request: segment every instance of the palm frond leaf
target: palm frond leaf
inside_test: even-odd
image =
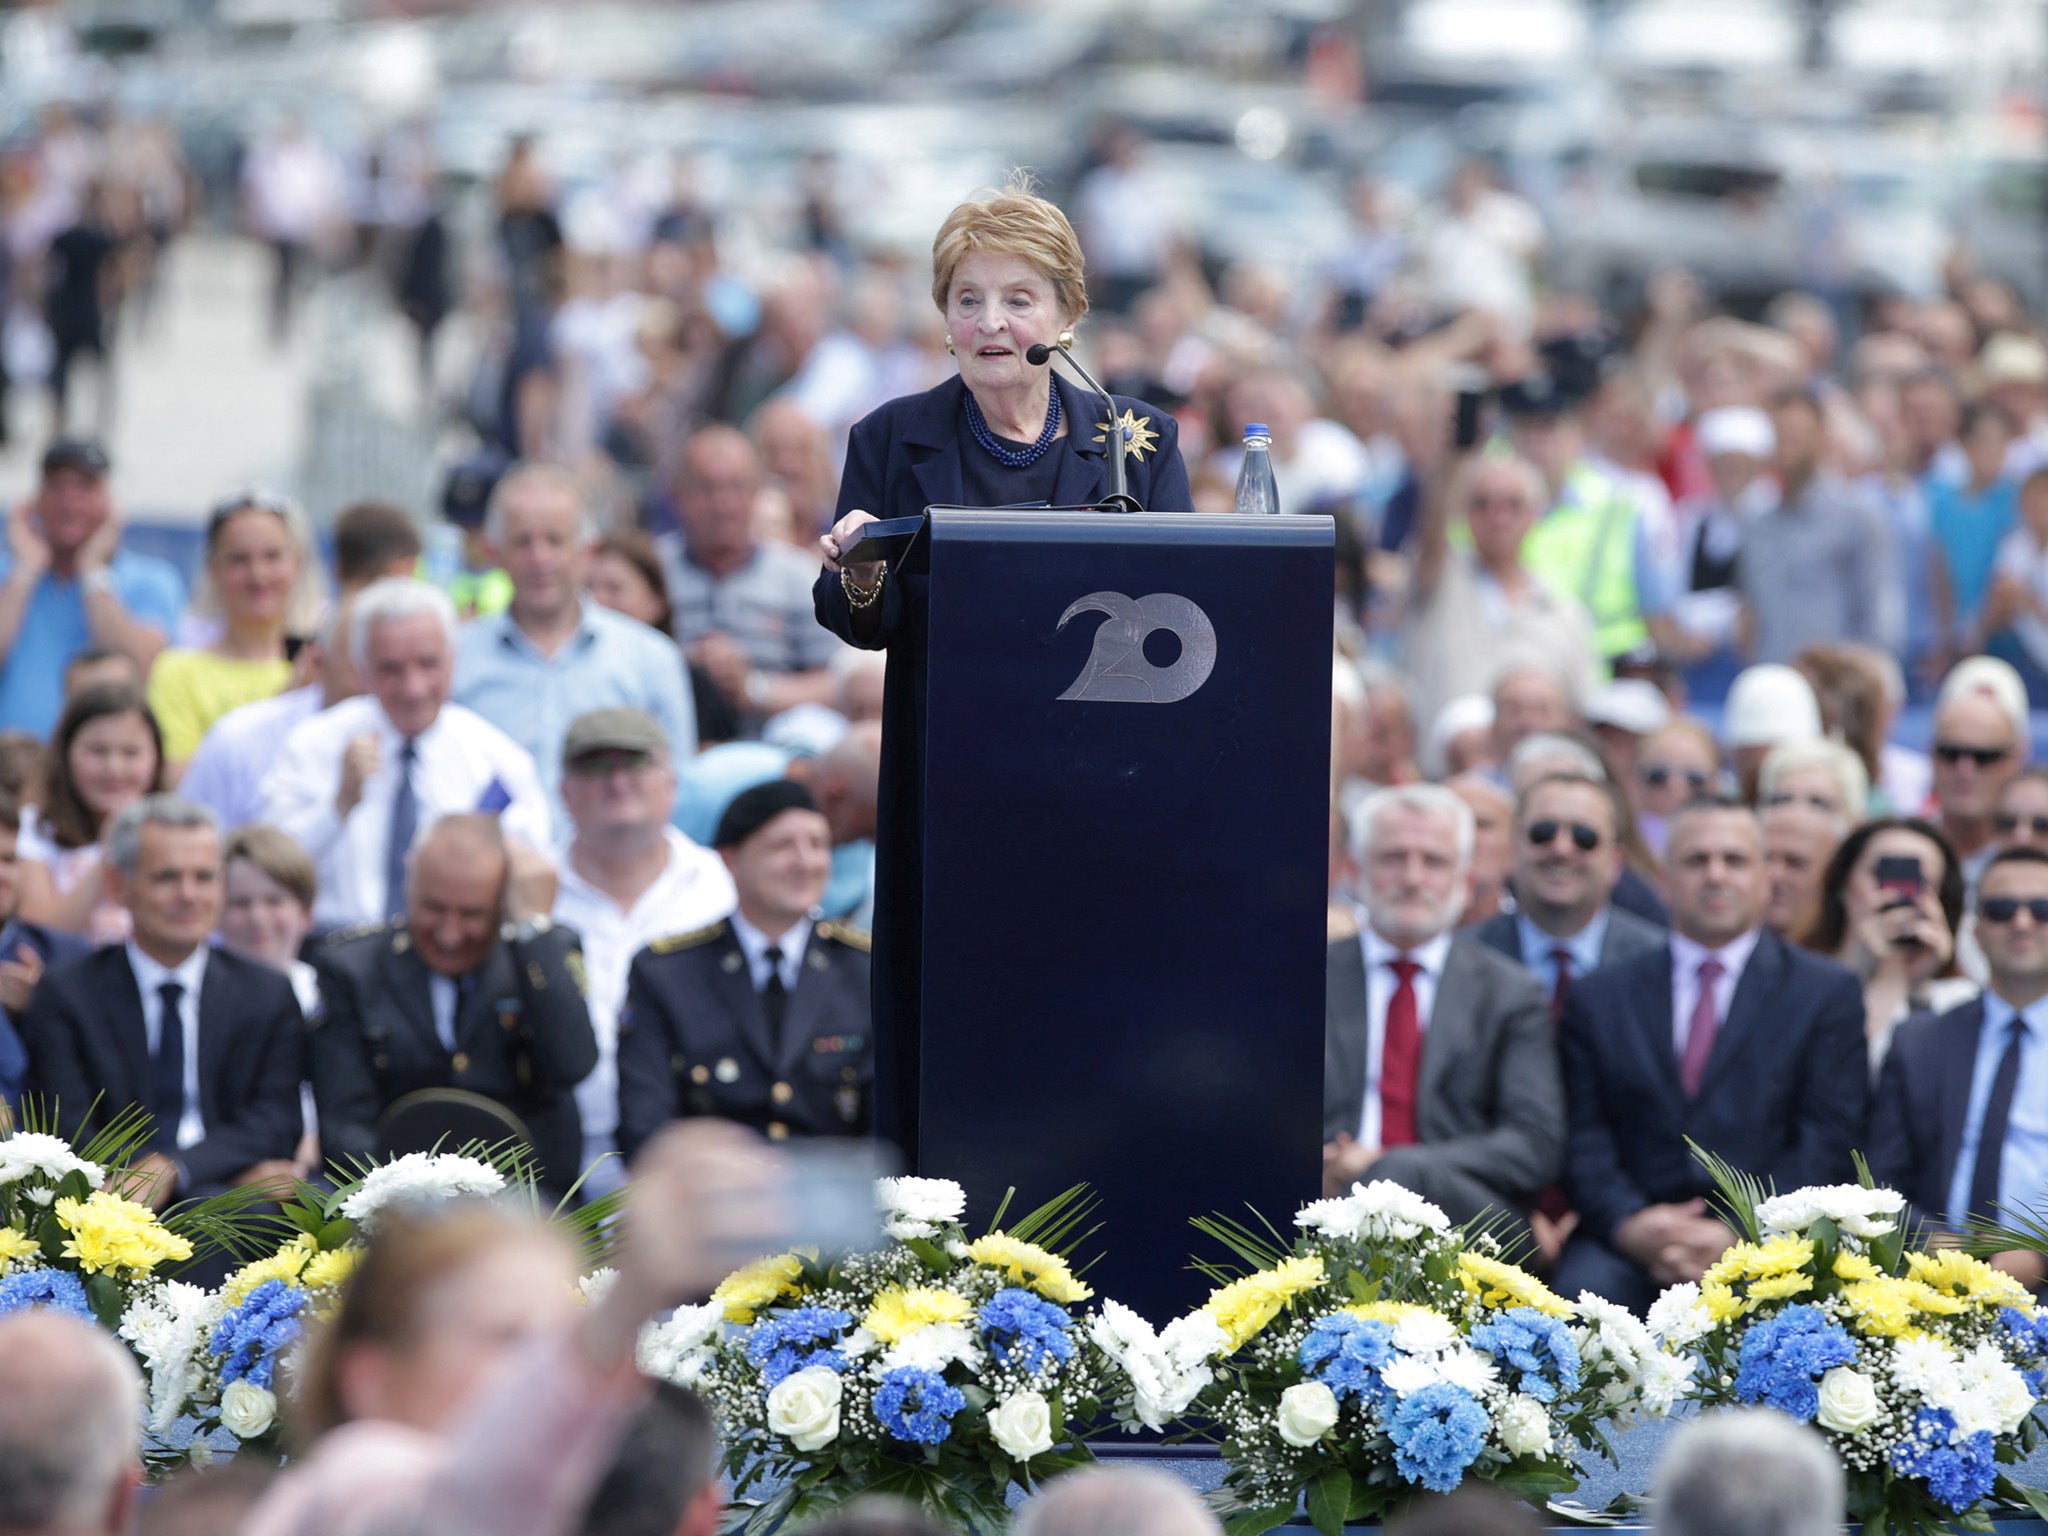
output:
[[[1688,1137],[1687,1148],[1713,1181],[1722,1204],[1744,1238],[1752,1242],[1760,1241],[1761,1235],[1756,1213],[1758,1205],[1775,1193],[1773,1186],[1737,1168]]]

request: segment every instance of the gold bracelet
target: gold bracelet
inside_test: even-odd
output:
[[[853,611],[860,612],[872,608],[879,601],[887,571],[885,565],[879,572],[873,585],[864,588],[854,582],[849,569],[842,569],[841,574],[843,590]]]

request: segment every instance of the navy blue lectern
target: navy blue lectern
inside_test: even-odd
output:
[[[898,1038],[879,1041],[877,1118],[917,1172],[962,1181],[978,1225],[1011,1185],[1023,1210],[1083,1179],[1103,1197],[1097,1288],[1161,1322],[1200,1299],[1205,1284],[1187,1269],[1191,1216],[1253,1205],[1279,1223],[1319,1186],[1334,532],[1328,518],[933,510],[894,570],[928,600],[929,640],[916,659],[926,694],[923,736],[899,762],[922,777],[921,845],[899,850],[922,866],[909,997],[892,999]]]

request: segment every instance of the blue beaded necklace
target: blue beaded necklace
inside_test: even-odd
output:
[[[991,431],[972,392],[965,394],[967,418],[970,429],[982,448],[1004,466],[1014,469],[1026,468],[1036,463],[1045,453],[1055,439],[1061,423],[1062,411],[1059,389],[1055,386],[1050,393],[1050,402],[1044,426],[1035,443],[1030,448],[1018,449],[1006,447]]]

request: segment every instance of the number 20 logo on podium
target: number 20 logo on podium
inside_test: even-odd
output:
[[[1074,601],[1061,616],[1057,630],[1084,612],[1107,615],[1096,631],[1092,651],[1079,677],[1057,698],[1066,701],[1169,704],[1185,700],[1201,688],[1214,669],[1218,647],[1213,625],[1202,609],[1186,597],[1157,592],[1135,600],[1117,591],[1094,592]],[[1144,655],[1144,641],[1152,634],[1162,630],[1174,635],[1180,644],[1180,656],[1169,665],[1157,665]]]

